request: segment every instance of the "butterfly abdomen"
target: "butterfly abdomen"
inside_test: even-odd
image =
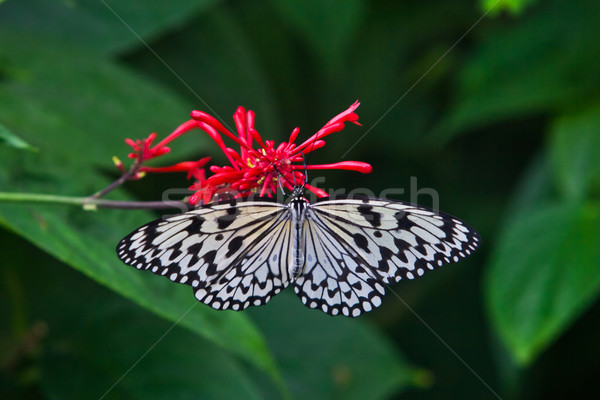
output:
[[[294,279],[298,278],[302,273],[305,263],[305,234],[304,230],[306,210],[308,206],[308,201],[301,197],[296,197],[291,201],[289,205],[292,217],[292,229],[293,239],[292,244],[291,259],[289,263],[289,269],[291,277]]]

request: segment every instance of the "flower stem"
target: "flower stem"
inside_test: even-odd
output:
[[[129,201],[107,200],[90,197],[77,197],[63,196],[44,194],[9,192],[0,192],[0,202],[35,203],[74,205],[82,206],[83,208],[92,210],[98,208],[129,209],[166,209],[177,208],[181,210],[187,210],[188,206],[183,201]]]
[[[115,181],[103,189],[88,197],[90,201],[96,200],[104,196],[122,184],[136,176],[140,169],[143,161],[143,150],[141,150],[138,157],[130,168],[127,172],[123,174]]]

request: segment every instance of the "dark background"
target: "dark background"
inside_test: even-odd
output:
[[[0,4],[0,283],[0,397],[22,399],[108,399],[351,398],[364,399],[565,398],[598,392],[600,309],[596,301],[600,285],[600,133],[600,3],[594,0],[404,1],[218,1],[6,0]],[[372,163],[371,175],[345,171],[325,172],[324,189],[368,188],[377,194],[388,188],[405,188],[400,200],[411,201],[411,177],[417,177],[418,188],[435,188],[441,210],[460,217],[481,232],[482,244],[477,253],[460,263],[392,287],[380,308],[357,319],[332,318],[304,307],[289,289],[263,307],[239,313],[214,311],[195,303],[190,289],[121,265],[113,248],[124,235],[159,214],[142,211],[84,211],[78,206],[6,201],[5,192],[41,193],[75,197],[91,195],[118,177],[110,157],[126,158],[125,138],[142,138],[155,131],[161,139],[189,118],[191,109],[203,110],[233,127],[231,116],[239,105],[256,111],[256,129],[266,138],[283,142],[297,125],[303,141],[358,98],[361,127],[351,126],[327,139],[327,145],[309,157],[309,164],[356,160]],[[216,165],[227,163],[215,144],[198,130],[171,144],[172,152],[156,166],[212,155]],[[184,176],[160,175],[129,183],[108,198],[160,200],[164,189],[189,187]],[[417,201],[430,206],[432,201],[424,195]]]

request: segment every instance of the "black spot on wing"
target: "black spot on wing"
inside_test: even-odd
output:
[[[385,247],[381,247],[380,249],[381,255],[381,260],[379,261],[378,268],[384,274],[389,272],[390,268],[388,262],[394,255],[394,253],[389,248]]]
[[[363,205],[362,205],[357,208],[358,211],[363,217],[367,221],[375,228],[379,227],[381,224],[381,214],[377,212],[373,211],[373,207],[370,205],[365,205],[367,204]]]
[[[409,229],[415,225],[415,224],[406,217],[407,213],[404,211],[399,211],[394,214],[394,218],[396,219],[398,223],[397,228],[399,230],[403,229],[404,230],[411,230]]]
[[[217,218],[217,224],[219,229],[225,229],[231,225],[235,220],[239,214],[240,212],[240,208],[234,206],[227,208],[226,213],[226,214]]]
[[[216,255],[216,250],[211,250],[205,254],[203,258],[205,263],[207,264],[206,274],[210,276],[215,275],[217,272],[217,266],[214,262]]]
[[[206,219],[200,216],[194,216],[192,221],[194,222],[184,229],[190,233],[200,232],[202,226]]]
[[[356,245],[367,253],[370,253],[368,246],[368,241],[366,237],[362,234],[356,232],[353,236],[354,241]]]
[[[236,236],[229,241],[228,246],[228,250],[226,254],[226,257],[230,257],[238,251],[241,247],[243,243],[243,237],[241,236]]]
[[[238,208],[234,205],[236,204],[235,202],[230,205],[232,206],[227,209],[227,214],[230,215],[235,215],[239,214],[239,208]]]

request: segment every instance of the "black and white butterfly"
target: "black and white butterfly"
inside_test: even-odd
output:
[[[472,228],[452,216],[403,202],[365,198],[321,199],[312,204],[296,191],[287,205],[271,199],[233,200],[212,204],[178,215],[148,223],[121,240],[116,249],[120,259],[131,266],[165,276],[173,281],[190,285],[199,301],[216,309],[242,310],[250,306],[261,306],[290,284],[296,293],[305,305],[332,315],[356,316],[380,306],[387,285],[406,279],[414,279],[447,263],[454,263],[472,253],[478,245],[479,236]]]

